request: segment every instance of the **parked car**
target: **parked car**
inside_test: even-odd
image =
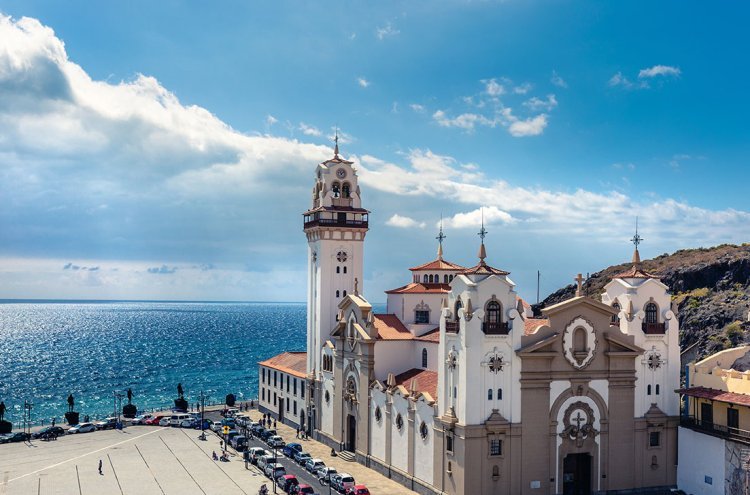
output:
[[[58,426],[48,426],[38,431],[33,434],[33,438],[47,438],[55,436],[64,435],[66,431],[62,427]]]
[[[260,435],[261,440],[266,441],[267,443],[268,438],[269,438],[278,434],[277,433],[275,429],[265,429]]]
[[[170,416],[164,416],[166,417],[162,417],[158,423],[158,426],[169,426],[170,424],[171,419]]]
[[[29,440],[29,434],[22,432],[13,432],[0,436],[0,443],[8,443],[23,442]]]
[[[254,464],[257,464],[260,457],[264,455],[272,455],[271,453],[260,447],[253,447],[248,449],[248,453],[250,462]]]
[[[131,424],[136,425],[141,425],[146,424],[146,421],[154,417],[153,416],[152,414],[145,414],[137,416],[131,420]]]
[[[355,480],[350,474],[346,473],[338,473],[330,477],[330,486],[334,489],[342,493],[344,493],[349,487],[353,487],[355,484]]]
[[[316,473],[320,468],[325,467],[325,462],[321,459],[315,458],[313,459],[309,459],[305,464],[305,468],[308,472],[312,473]]]
[[[268,453],[265,455],[260,456],[257,462],[257,466],[261,469],[265,471],[266,465],[273,464],[277,463],[277,459],[272,453]]]
[[[301,451],[295,453],[293,458],[298,465],[304,466],[309,459],[311,459],[311,455],[308,453]]]
[[[97,430],[101,430],[112,429],[116,427],[117,421],[117,417],[109,417],[94,423]]]
[[[198,425],[199,421],[194,418],[191,417],[191,418],[183,420],[180,424],[179,426],[183,428],[194,428]]]
[[[252,423],[254,424],[250,428],[254,435],[259,436],[265,431],[265,427],[258,422],[259,423]]]
[[[277,479],[282,476],[286,475],[286,470],[281,464],[275,463],[270,463],[263,468],[264,474],[268,477],[272,479]]]
[[[73,426],[67,430],[67,434],[74,434],[91,432],[96,431],[96,426],[92,423],[88,422],[84,422]]]
[[[299,482],[295,475],[287,474],[278,478],[277,483],[279,488],[285,492],[290,493],[293,486],[299,485]]]
[[[239,414],[239,409],[235,408],[228,408],[225,415],[227,418],[234,417],[238,412]]]
[[[321,483],[321,484],[326,483],[330,483],[330,477],[337,474],[337,470],[332,467],[322,467],[324,468],[319,468],[316,474],[317,477]]]
[[[285,446],[285,442],[281,436],[276,435],[274,436],[269,438],[268,443],[269,446],[273,448],[282,448]]]
[[[223,426],[221,422],[216,422],[211,425],[211,430],[218,433],[222,431]]]
[[[194,428],[196,429],[203,430],[207,430],[212,429],[213,424],[214,424],[212,420],[208,419],[204,419],[203,421],[202,428],[201,427],[201,423],[200,419],[197,419]]]
[[[221,422],[222,426],[228,426],[233,429],[236,427],[236,423],[233,418],[223,418]]]
[[[165,418],[167,416],[163,415],[156,415],[145,421],[146,426],[147,425],[153,425],[157,426],[160,424],[161,420]]]
[[[352,487],[348,488],[345,493],[347,495],[370,495],[370,493],[368,489],[365,485],[361,484],[357,484]]]
[[[183,421],[192,419],[192,416],[186,413],[182,413],[178,414],[174,414],[170,416],[169,426],[176,427],[180,427]]]
[[[287,457],[292,458],[295,453],[299,451],[302,451],[302,448],[301,444],[297,443],[290,443],[286,445],[285,445],[281,452]]]
[[[231,438],[229,442],[231,446],[235,448],[238,451],[242,451],[247,448],[247,444],[248,438],[243,435],[238,435]]]
[[[298,484],[296,491],[296,495],[315,495],[315,491],[314,491],[313,487],[307,484],[300,484],[299,486]]]

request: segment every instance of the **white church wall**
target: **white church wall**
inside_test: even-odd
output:
[[[424,326],[419,325],[414,327],[421,330],[415,335],[419,335],[439,325],[441,307],[444,294],[405,294],[404,297],[403,323],[409,327],[415,322],[415,312],[418,307],[425,307],[429,308],[429,323]]]
[[[550,409],[559,396],[566,390],[570,389],[572,383],[568,380],[554,380],[550,382]]]
[[[375,378],[384,382],[387,380],[388,373],[391,372],[397,375],[414,367],[418,367],[414,358],[414,342],[406,340],[394,340],[390,341],[377,341],[375,344],[375,362],[374,366]]]
[[[414,351],[413,362],[414,363],[413,367],[437,371],[438,363],[438,355],[439,347],[438,343],[416,341],[413,346]],[[427,368],[422,368],[423,361],[422,359],[423,349],[427,349]]]
[[[328,435],[333,435],[333,405],[335,398],[334,399],[333,380],[331,379],[324,379],[322,382],[322,395],[320,402],[322,410],[321,412],[322,416],[321,421],[321,430]],[[329,401],[325,401],[326,392],[328,392],[330,399]]]
[[[678,427],[678,452],[677,483],[678,488],[692,495],[725,495],[725,440],[696,432],[686,428]]]
[[[394,394],[393,398],[391,422],[392,433],[391,434],[391,465],[406,472],[408,469],[408,435],[407,430],[409,426],[408,417],[408,400],[399,394]],[[402,429],[397,427],[397,418],[400,413],[403,423]]]
[[[435,434],[433,429],[434,425],[434,417],[435,411],[433,407],[421,400],[416,403],[415,419],[414,452],[414,475],[418,478],[432,485],[433,479],[434,438]],[[423,439],[419,430],[423,421],[427,429],[427,436]]]
[[[371,455],[385,462],[386,456],[386,428],[390,425],[387,425],[386,412],[386,393],[377,389],[371,389],[371,407],[369,415],[370,419],[370,433],[371,437],[370,442]],[[376,420],[376,409],[380,408],[380,420]]]

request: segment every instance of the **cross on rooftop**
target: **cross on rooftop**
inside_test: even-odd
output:
[[[583,287],[582,289],[584,279],[581,273],[580,272],[574,280],[578,283],[577,284],[576,297],[579,297],[583,295]]]
[[[631,241],[635,246],[637,250],[639,245],[643,240],[643,238],[639,235],[638,230],[638,218],[636,218],[636,229],[635,234]]]
[[[481,240],[483,244],[484,238],[485,238],[487,233],[488,233],[484,226],[483,215],[483,208],[481,211],[481,228],[479,233],[478,234],[481,239]]]

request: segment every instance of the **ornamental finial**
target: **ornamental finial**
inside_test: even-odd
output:
[[[338,140],[339,140],[338,133],[338,129],[336,126],[335,135],[335,139],[334,137],[335,145],[334,152],[335,158],[338,158],[339,153]]]
[[[638,217],[636,217],[636,227],[635,234],[631,241],[634,244],[635,248],[632,261],[634,265],[638,265],[641,262],[638,248],[639,244],[643,241],[643,238],[639,235],[638,230]]]
[[[484,227],[483,214],[483,206],[481,209],[481,228],[478,234],[481,240],[480,248],[478,255],[481,264],[483,264],[486,257],[486,251],[484,243],[484,239],[487,233],[488,233]]]
[[[438,250],[438,259],[442,261],[443,255],[443,250],[442,246],[443,240],[447,237],[443,232],[443,226],[442,213],[440,222],[439,233],[437,237],[435,238],[437,239],[439,243]]]

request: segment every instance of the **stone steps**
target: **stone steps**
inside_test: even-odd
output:
[[[337,456],[343,460],[350,462],[355,462],[356,460],[354,453],[347,451],[340,451]]]

